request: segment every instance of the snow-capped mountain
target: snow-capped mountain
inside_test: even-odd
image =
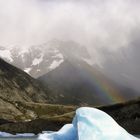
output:
[[[69,104],[73,104],[77,105],[84,104],[100,105],[109,104],[113,102],[119,102],[134,98],[138,95],[138,93],[125,87],[121,86],[109,79],[101,72],[91,65],[90,56],[86,48],[75,42],[71,41],[62,41],[54,40],[44,44],[30,47],[26,48],[15,47],[11,49],[8,49],[1,47],[0,50],[1,51],[0,56],[1,57],[13,65],[21,69],[41,81],[44,86],[48,87],[50,95],[54,99],[51,103]],[[110,97],[115,98],[115,100],[111,100],[106,97],[104,93],[108,92]],[[115,97],[114,95],[115,92]]]
[[[0,47],[0,57],[12,64],[23,70],[35,78],[40,76],[54,69],[67,59],[82,59],[85,61],[89,62],[89,59],[90,57],[85,47],[79,45],[78,43],[71,41],[63,42],[65,41],[51,41],[47,43],[41,45],[33,46],[26,48],[14,47],[12,49],[8,49],[3,47]]]
[[[0,47],[0,57],[7,60],[7,61],[12,62],[13,62],[12,55],[10,51],[10,50],[7,49],[1,46]]]

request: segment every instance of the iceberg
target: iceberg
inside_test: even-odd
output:
[[[42,140],[78,140],[77,137],[77,135],[76,130],[72,124],[67,124],[63,126],[58,132],[48,133],[40,134],[39,138],[37,139]]]
[[[0,137],[9,137],[14,136],[12,134],[4,132],[0,132]]]
[[[6,140],[7,137],[7,139],[12,138],[17,138],[21,137],[19,138],[23,137],[21,138],[32,137],[30,138],[35,137],[35,134],[31,133],[21,133],[23,134],[18,133],[15,135],[8,133],[4,132],[0,132],[0,140],[1,138],[5,138],[5,140]]]
[[[127,132],[125,129],[118,125],[116,121],[110,116],[104,112],[100,110],[94,108],[86,107],[82,107],[76,110],[76,114],[73,120],[72,124],[67,124],[63,126],[60,130],[56,132],[40,134],[38,138],[38,140],[140,140],[140,139],[135,137]]]

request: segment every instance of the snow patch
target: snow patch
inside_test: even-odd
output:
[[[10,51],[8,50],[0,50],[0,57],[5,59],[11,62],[13,62],[12,56]]]
[[[52,56],[53,58],[64,59],[63,55],[60,53],[59,53],[54,56]]]
[[[25,68],[24,71],[29,74],[32,68]]]
[[[40,72],[42,70],[38,69],[37,68],[37,72]]]
[[[18,56],[16,57],[21,57],[23,62],[25,63],[26,62],[26,58],[25,55],[28,54],[29,54],[29,49],[27,48],[22,48],[22,49],[18,51]]]
[[[40,58],[35,58],[32,62],[32,66],[39,65],[43,60],[43,56],[42,54]]]
[[[29,49],[23,49],[19,51],[18,56],[22,56],[26,54],[24,53],[29,53]]]
[[[83,62],[84,61],[90,65],[93,65],[93,61],[92,63],[91,59],[89,59],[83,58]]]
[[[59,50],[58,49],[54,49],[54,53],[59,53]]]
[[[49,67],[50,70],[52,70],[56,68],[62,63],[63,63],[64,60],[63,59],[59,60],[58,61],[56,60],[55,59]]]

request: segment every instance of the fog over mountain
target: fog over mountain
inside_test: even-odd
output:
[[[38,0],[0,0],[0,45],[9,49],[16,46],[25,49],[31,46],[45,43],[51,40],[57,39],[58,40],[67,41],[72,40],[87,48],[93,65],[97,67],[104,73],[111,78],[115,80],[121,84],[132,87],[140,91],[140,38],[139,40],[140,32],[140,8],[140,1],[138,0],[95,0]],[[68,50],[70,46],[65,46]]]

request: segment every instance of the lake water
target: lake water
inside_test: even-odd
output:
[[[16,138],[12,137],[9,137],[5,138],[0,138],[0,140],[37,140],[37,137],[28,137],[24,138],[26,137],[22,138],[24,137],[18,138],[20,137]],[[139,136],[136,136],[140,138],[140,134]]]
[[[37,137],[32,137],[22,138],[24,137],[20,138],[8,137],[6,138],[0,138],[0,140],[37,140]]]
[[[34,137],[20,137],[22,138],[18,137],[19,138],[15,137],[6,137],[4,138],[5,137],[2,138],[1,136],[0,140],[37,140],[37,136],[32,136]],[[136,136],[136,137],[140,138],[140,135]]]

